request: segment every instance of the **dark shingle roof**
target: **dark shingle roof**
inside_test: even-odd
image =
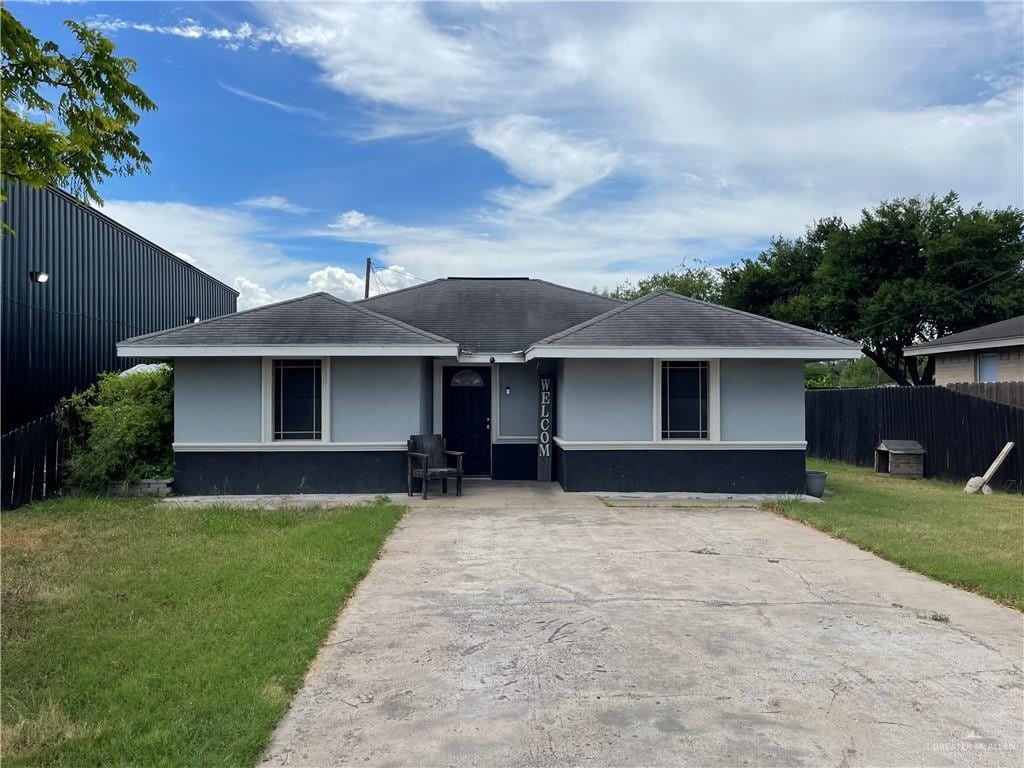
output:
[[[860,348],[855,342],[729,308],[689,298],[667,291],[658,291],[546,338],[535,345],[614,347],[737,347]]]
[[[621,305],[620,301],[539,280],[524,278],[462,278],[452,277],[373,297],[357,304],[459,342],[467,351],[504,353],[524,350],[538,340]]]
[[[930,351],[963,344],[975,345],[986,342],[992,342],[991,347],[1024,345],[1024,315],[1015,317],[968,330],[952,334],[907,348],[905,354],[925,354]]]
[[[321,292],[176,328],[131,338],[121,342],[121,346],[239,346],[280,345],[396,345],[453,344],[450,340],[435,335]]]

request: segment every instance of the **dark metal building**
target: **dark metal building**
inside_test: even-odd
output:
[[[4,184],[3,222],[13,230],[2,233],[2,272],[2,350],[0,431],[6,432],[52,411],[59,399],[94,382],[100,372],[127,368],[141,361],[116,357],[116,342],[127,337],[182,325],[196,318],[205,319],[235,312],[238,292],[57,188],[34,189],[19,183]]]

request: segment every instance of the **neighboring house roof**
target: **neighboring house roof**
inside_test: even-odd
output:
[[[997,348],[1024,345],[1024,315],[1022,315],[972,329],[944,336],[938,339],[909,347],[904,352],[905,357],[939,353]]]
[[[657,352],[674,353],[692,350],[694,354],[706,354],[712,350],[727,350],[739,357],[761,352],[780,357],[857,357],[861,346],[845,339],[729,308],[697,300],[662,290],[618,307],[544,339],[534,344],[527,357],[593,356],[598,350],[620,350],[607,356],[627,357],[642,349],[650,352],[641,356],[657,356]]]
[[[324,293],[320,292],[301,297],[163,331],[130,338],[120,343],[117,348],[122,356],[229,355],[245,355],[262,354],[257,350],[268,349],[268,354],[283,353],[290,347],[300,348],[299,352],[316,355],[318,347],[325,354],[371,355],[376,354],[454,354],[458,351],[455,342]]]
[[[362,300],[355,303],[456,341],[468,352],[499,353],[521,352],[538,340],[622,305],[621,301],[535,279],[523,278],[469,278],[451,277]]]

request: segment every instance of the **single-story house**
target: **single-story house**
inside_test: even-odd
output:
[[[411,434],[443,433],[451,450],[464,451],[466,474],[502,479],[556,480],[568,491],[803,492],[805,474],[804,361],[858,357],[859,345],[840,338],[662,291],[628,303],[528,278],[446,278],[352,303],[319,293],[124,341],[118,345],[119,355],[173,360],[175,487],[179,493],[393,492],[405,489],[406,441]]]
[[[932,355],[935,359],[935,384],[940,385],[1008,381],[1024,381],[1024,315],[944,336],[938,339],[909,347],[904,352],[905,357]]]

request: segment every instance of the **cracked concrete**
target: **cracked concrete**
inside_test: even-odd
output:
[[[594,501],[527,498],[507,508],[471,508],[461,501],[411,509],[341,616],[263,759],[266,765],[480,766],[861,765],[1020,765],[1022,761],[1022,616],[1013,610],[915,574],[793,522],[756,510],[608,508]],[[935,612],[950,616],[948,625],[924,617]]]

